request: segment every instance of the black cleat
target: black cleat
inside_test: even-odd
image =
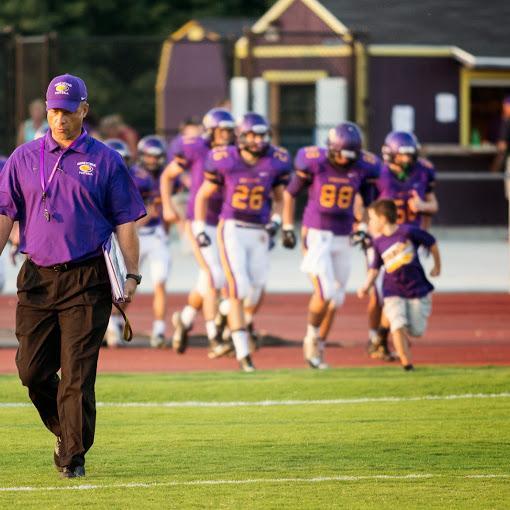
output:
[[[388,336],[389,330],[385,328],[379,328],[376,335],[374,339],[369,339],[367,347],[367,351],[371,359],[378,359],[390,362],[398,360],[398,356],[394,353],[389,350],[388,343]]]
[[[61,464],[60,460],[63,454],[63,449],[62,440],[60,436],[59,435],[56,439],[56,443],[55,444],[53,457],[54,463],[57,470],[57,471],[62,472],[64,468],[61,465]]]
[[[62,477],[65,478],[73,478],[84,477],[85,475],[85,470],[84,466],[77,466],[73,467],[69,466],[65,466],[62,471]]]
[[[260,348],[260,338],[254,328],[253,323],[251,323],[247,325],[248,340],[249,344],[250,354],[252,354]]]
[[[226,342],[217,343],[216,347],[211,347],[208,353],[209,359],[214,359],[219,358],[223,356],[229,355],[231,353],[235,353],[235,348],[233,342],[230,340]]]
[[[414,364],[410,364],[406,365],[403,365],[403,367],[404,371],[408,372],[413,371],[415,371],[415,369],[413,365]]]
[[[248,355],[240,360],[239,361],[240,367],[243,371],[248,373],[253,372],[256,370],[251,359],[250,355]]]
[[[179,354],[182,354],[186,351],[188,343],[188,334],[191,328],[190,327],[186,327],[182,321],[180,312],[175,312],[172,316],[172,323],[174,327],[174,333],[172,339],[172,347],[175,352]]]

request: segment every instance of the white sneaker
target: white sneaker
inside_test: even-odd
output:
[[[311,368],[323,370],[329,368],[328,364],[324,362],[323,357],[324,346],[322,340],[317,337],[313,338],[309,337],[305,337],[303,343],[303,349],[305,361],[308,363]]]
[[[150,338],[150,344],[151,348],[161,348],[165,346],[165,338],[163,334],[157,335],[153,334]]]

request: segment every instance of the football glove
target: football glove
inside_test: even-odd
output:
[[[297,242],[295,233],[293,229],[283,229],[282,232],[282,243],[284,247],[288,249],[292,249],[296,247]]]

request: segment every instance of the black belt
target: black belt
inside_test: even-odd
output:
[[[104,257],[101,256],[98,256],[79,261],[70,261],[65,263],[52,265],[53,266],[40,266],[36,264],[30,259],[29,260],[32,264],[39,268],[52,270],[56,272],[65,272],[78,267],[91,266],[95,264]]]

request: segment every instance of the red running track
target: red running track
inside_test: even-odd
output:
[[[425,337],[414,342],[412,350],[415,364],[480,365],[510,365],[510,294],[472,294],[438,294],[434,295],[433,312]],[[117,372],[124,371],[147,372],[221,370],[236,370],[237,365],[234,359],[225,358],[217,360],[207,360],[205,347],[191,346],[185,355],[176,355],[171,349],[155,350],[147,348],[147,336],[151,327],[151,296],[139,295],[129,311],[136,337],[128,348],[102,349],[98,370],[105,372]],[[284,340],[283,345],[271,345],[264,347],[254,355],[254,361],[258,369],[290,368],[300,368],[304,366],[300,342],[306,328],[306,309],[308,296],[301,294],[268,294],[256,320],[257,329]],[[359,366],[376,366],[384,363],[368,359],[365,353],[365,345],[367,337],[366,302],[359,301],[355,296],[349,295],[343,308],[339,311],[330,339],[331,344],[326,353],[327,362],[334,367]],[[14,316],[16,300],[15,296],[0,296],[0,327],[11,346],[14,342]],[[15,350],[12,346],[0,349],[0,373],[14,373],[16,369],[14,361]],[[169,315],[185,303],[185,295],[170,295]],[[204,331],[203,322],[199,319],[193,332],[199,334]]]

